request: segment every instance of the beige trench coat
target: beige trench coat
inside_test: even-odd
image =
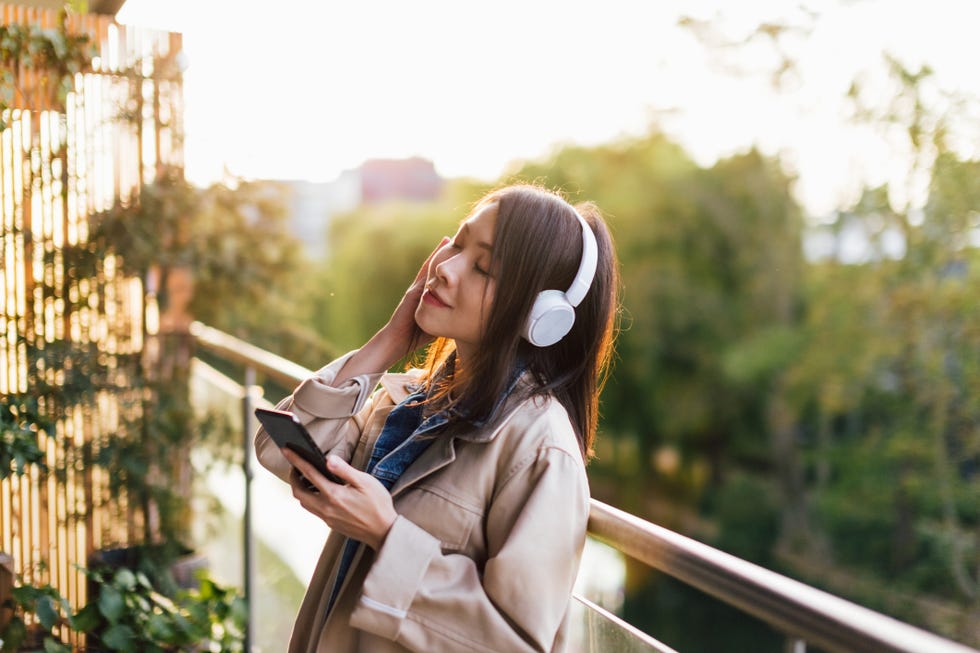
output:
[[[325,618],[326,606],[345,538],[335,532],[329,535],[295,623],[289,653],[421,651],[427,653],[446,651],[564,651],[570,598],[584,544],[589,507],[589,490],[583,460],[567,413],[555,398],[540,398],[510,401],[494,425],[451,438],[438,438],[405,472],[390,491],[398,516],[378,553],[360,545],[330,616]],[[364,470],[390,409],[414,390],[419,373],[362,375],[337,388],[328,386],[351,354],[347,354],[303,382],[278,407],[295,412],[325,453],[334,453]],[[261,428],[254,439],[259,462],[286,481],[290,467],[269,437]]]

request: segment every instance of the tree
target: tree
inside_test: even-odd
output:
[[[767,466],[760,399],[753,387],[743,390],[726,367],[730,351],[742,341],[774,334],[776,326],[791,326],[798,315],[798,293],[802,270],[800,210],[789,193],[789,179],[775,164],[754,151],[728,159],[707,170],[698,168],[680,148],[655,131],[648,136],[590,150],[567,148],[549,160],[524,166],[516,176],[565,189],[571,195],[594,199],[607,214],[616,239],[623,272],[625,326],[618,343],[619,359],[603,398],[603,431],[612,438],[636,442],[636,475],[690,503],[696,503],[707,484],[719,484],[732,457]],[[668,474],[651,475],[659,451],[678,451],[683,464]],[[652,517],[642,498],[652,489],[644,480],[635,497],[617,496],[619,503]]]

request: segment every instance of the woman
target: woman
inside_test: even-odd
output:
[[[561,651],[566,645],[569,600],[584,543],[589,507],[589,491],[585,470],[595,432],[599,391],[612,348],[618,277],[611,237],[594,204],[573,207],[553,192],[523,184],[493,191],[477,203],[452,239],[445,238],[429,256],[386,325],[361,348],[333,362],[299,385],[278,407],[296,413],[327,457],[327,468],[345,483],[332,483],[292,452],[278,449],[260,428],[255,447],[261,463],[292,485],[295,498],[332,528],[294,627],[290,652],[363,651]],[[433,340],[425,367],[398,374],[384,373],[401,358]]]

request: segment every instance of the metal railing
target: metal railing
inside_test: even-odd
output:
[[[809,645],[828,651],[882,653],[980,653],[974,649],[902,622],[741,559],[592,499],[588,530],[590,535],[623,553],[766,623],[787,636],[786,651],[803,653]],[[245,367],[245,389],[243,401],[246,417],[250,417],[256,374],[260,373],[288,387],[296,385],[313,373],[308,369],[203,324],[194,323],[192,333],[201,348]],[[577,597],[587,610],[617,627],[640,646],[634,650],[671,651],[668,647],[581,597]],[[251,430],[247,425],[243,445],[250,448]],[[245,456],[245,477],[250,480],[249,457]],[[249,500],[246,482],[246,521]],[[246,553],[246,577],[250,562]],[[252,545],[246,542],[247,553]]]

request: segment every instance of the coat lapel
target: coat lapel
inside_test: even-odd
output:
[[[454,437],[441,437],[436,435],[432,444],[409,466],[392,487],[391,494],[394,499],[403,489],[419,481],[423,478],[451,463],[455,458],[455,452]]]
[[[397,405],[409,395],[417,391],[419,379],[422,371],[416,370],[406,373],[387,373],[382,376],[379,383],[384,389],[390,397],[393,404]]]
[[[472,430],[447,437],[438,434],[434,435],[434,441],[402,474],[391,489],[391,496],[395,497],[410,486],[451,463],[456,458],[455,445],[456,438],[470,442],[490,442],[500,432],[513,413],[513,409],[525,400],[520,392],[510,392],[503,406],[498,406],[494,416],[489,423],[483,423]],[[387,374],[382,377],[381,384],[389,395],[393,403],[397,404],[410,394],[417,391],[419,374]],[[526,374],[520,379],[520,384],[527,384]]]

